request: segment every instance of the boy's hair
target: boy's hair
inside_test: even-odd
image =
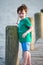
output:
[[[27,6],[24,4],[22,4],[22,5],[18,7],[17,12],[18,14],[20,10],[22,12],[24,9],[27,14]]]

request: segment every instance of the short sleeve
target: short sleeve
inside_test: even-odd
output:
[[[31,27],[32,26],[31,22],[28,18],[26,19],[25,20],[25,24],[27,27]]]

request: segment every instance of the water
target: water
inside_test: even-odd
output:
[[[5,43],[3,42],[5,42],[3,38],[1,39],[0,40],[0,65],[5,65]]]

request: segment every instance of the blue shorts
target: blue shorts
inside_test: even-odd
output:
[[[30,49],[30,42],[23,42],[22,44],[21,42],[22,48],[22,50],[25,51],[29,51]]]

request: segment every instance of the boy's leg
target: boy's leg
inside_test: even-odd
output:
[[[23,52],[23,60],[22,65],[27,65],[28,55],[28,51],[24,51],[26,52]]]
[[[23,60],[22,65],[28,65],[26,64],[31,65],[31,55],[29,51],[30,49],[30,42],[26,42],[21,44],[22,45],[23,55]]]
[[[31,54],[32,53],[28,52],[28,56],[27,65],[31,65]]]

